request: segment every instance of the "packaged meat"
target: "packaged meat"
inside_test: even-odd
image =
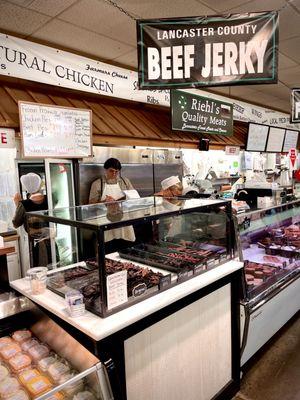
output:
[[[13,372],[18,372],[24,369],[29,367],[31,364],[31,359],[27,354],[20,352],[15,355],[8,360],[8,363]]]
[[[59,360],[58,359],[56,355],[50,355],[38,361],[38,368],[43,372],[47,372],[50,366],[51,365],[55,362]]]
[[[64,395],[60,392],[57,392],[51,396],[46,399],[48,400],[63,400],[65,399]]]
[[[29,349],[34,346],[40,343],[35,339],[31,339],[26,341],[22,343],[21,342],[21,347],[23,351],[28,352]]]
[[[32,357],[33,361],[37,362],[41,359],[49,355],[49,348],[45,345],[41,344],[38,344],[33,346],[28,349],[28,354]]]
[[[30,339],[31,339],[32,335],[30,331],[23,329],[25,330],[21,330],[15,331],[12,335],[12,337],[16,342],[21,343],[26,341]]]
[[[9,375],[9,371],[5,365],[0,365],[0,382],[4,380]]]
[[[74,395],[73,400],[96,400],[96,398],[92,392],[87,390],[80,392]]]
[[[4,360],[8,360],[10,358],[14,356],[18,353],[21,352],[21,348],[17,343],[13,343],[5,346],[0,350],[0,354]]]
[[[1,337],[0,340],[0,350],[4,347],[6,346],[14,343],[11,337],[5,336],[6,337]]]
[[[22,383],[25,387],[27,383],[34,378],[35,378],[41,375],[40,373],[37,369],[33,368],[34,369],[29,369],[25,370],[20,373],[19,373],[18,377],[21,383]]]
[[[48,369],[48,373],[51,379],[56,383],[58,383],[60,379],[63,375],[65,375],[70,372],[70,368],[67,362],[57,361],[56,362],[50,365]]]
[[[63,391],[67,396],[71,396],[78,392],[82,391],[84,387],[84,383],[82,379],[79,379],[78,381],[71,383],[65,387],[64,386]],[[58,383],[61,384],[62,384],[74,377],[76,374],[75,372],[71,372],[64,375],[60,378]]]
[[[0,383],[0,397],[5,398],[5,399],[17,392],[20,388],[20,384],[16,378],[11,376],[9,376],[1,382]]]
[[[31,396],[36,397],[48,391],[52,388],[52,385],[48,378],[45,376],[40,375],[30,380],[25,386],[27,390],[31,395]]]
[[[21,390],[18,390],[13,394],[6,399],[8,400],[28,400],[30,399],[28,395],[24,390],[20,389]]]

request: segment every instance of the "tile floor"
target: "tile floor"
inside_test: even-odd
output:
[[[251,364],[244,374],[241,383],[241,388],[233,400],[300,400],[300,316],[298,312],[297,317],[294,317],[260,354]]]

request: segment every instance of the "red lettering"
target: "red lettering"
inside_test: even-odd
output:
[[[5,133],[1,133],[1,143],[3,144],[7,144],[7,137]]]

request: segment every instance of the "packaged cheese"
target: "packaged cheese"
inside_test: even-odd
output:
[[[48,357],[42,358],[42,359],[38,361],[38,368],[43,372],[47,372],[50,366],[51,365],[57,361],[58,361],[57,356],[53,355],[49,355]]]
[[[9,376],[7,378],[0,382],[0,397],[5,398],[5,399],[10,396],[11,396],[15,393],[20,389],[20,385],[18,381],[15,377]]]
[[[30,380],[25,386],[29,393],[34,397],[40,396],[43,393],[49,391],[52,387],[52,385],[47,377],[40,375]]]
[[[4,365],[1,365],[0,363],[0,382],[4,380],[4,379],[8,377],[9,373],[9,372],[8,368]]]
[[[80,392],[74,395],[73,400],[96,400],[96,398],[92,392],[88,390],[87,390]]]
[[[21,343],[21,346],[22,350],[27,352],[30,348],[40,343],[35,339],[31,339],[26,341],[25,341]]]
[[[12,337],[16,342],[21,343],[30,339],[31,339],[32,335],[30,331],[28,330],[17,330],[19,331],[15,331],[12,335]]]
[[[0,350],[4,347],[6,346],[14,343],[12,339],[13,338],[11,338],[7,336],[3,337],[1,337],[0,340]]]
[[[29,348],[28,351],[29,355],[32,357],[33,361],[37,362],[41,359],[49,355],[49,348],[45,345],[41,344],[37,344]]]
[[[71,383],[65,387],[64,386],[63,391],[67,396],[71,396],[78,392],[82,391],[84,387],[84,384],[82,379],[79,379],[78,381]],[[76,374],[75,372],[71,372],[64,375],[60,378],[58,383],[60,384],[64,383],[74,377]]]
[[[4,360],[8,360],[10,358],[14,356],[18,353],[21,352],[21,348],[17,343],[13,343],[5,346],[0,350],[0,353]]]
[[[56,383],[58,383],[61,377],[65,375],[70,372],[70,368],[68,364],[65,362],[60,361],[56,361],[56,362],[50,365],[48,369],[48,373],[53,381]]]
[[[13,372],[18,372],[22,370],[31,366],[31,359],[27,354],[20,352],[15,355],[8,360],[8,363]]]
[[[6,400],[30,400],[29,396],[28,395],[25,391],[21,389],[22,390],[17,390],[13,395],[9,396]]]
[[[37,377],[41,375],[39,371],[38,370],[34,368],[35,369],[28,369],[21,372],[18,376],[18,377],[20,381],[24,386],[32,379]]]

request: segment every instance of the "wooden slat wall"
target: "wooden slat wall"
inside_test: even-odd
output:
[[[170,110],[162,108],[156,108],[143,104],[114,100],[107,98],[84,95],[78,92],[58,91],[45,85],[45,88],[12,84],[5,82],[0,82],[0,126],[19,129],[18,100],[62,106],[89,109],[93,110],[93,144],[114,145],[127,145],[186,148],[197,148],[199,140],[199,135],[186,132],[175,132],[171,130]],[[246,142],[247,123],[234,123],[234,136],[228,137],[217,135],[203,135],[210,139],[210,148],[221,149],[228,145],[236,145],[244,147]]]

